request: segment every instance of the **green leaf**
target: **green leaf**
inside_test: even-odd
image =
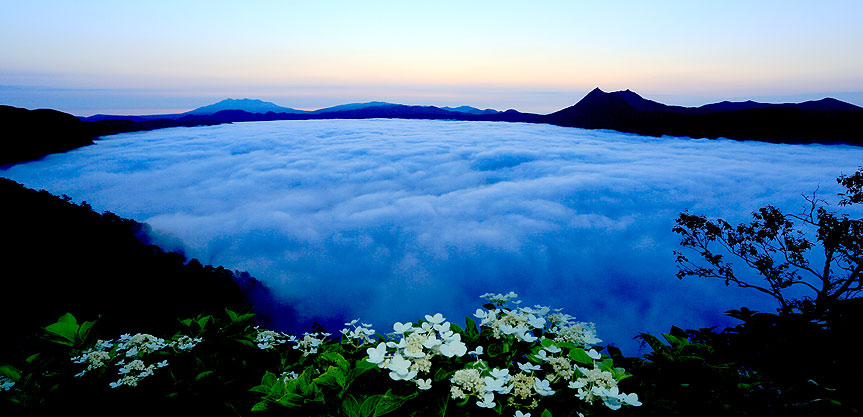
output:
[[[60,337],[65,340],[55,340],[55,342],[63,345],[72,346],[76,340],[79,327],[75,318],[72,314],[66,313],[65,315],[59,318],[57,322],[45,327],[46,331],[52,334]]]
[[[689,345],[689,340],[684,337],[679,337],[669,334],[662,333],[662,336],[668,341],[671,346],[675,347]]]
[[[553,417],[551,412],[547,409],[545,409],[542,413],[540,417]]]
[[[368,362],[363,358],[357,360],[354,365],[347,373],[347,379],[346,386],[350,384],[351,382],[362,374],[370,370],[378,367],[378,365]]]
[[[206,377],[214,373],[216,371],[205,371],[200,373],[195,377],[195,381],[197,382]]]
[[[266,401],[261,401],[257,403],[252,407],[251,411],[265,411],[269,409],[270,407],[268,402]]]
[[[230,318],[232,322],[237,322],[238,316],[235,312],[231,310],[226,308],[225,310],[227,314]]]
[[[287,407],[297,407],[301,404],[302,397],[296,394],[290,393],[286,393],[283,397],[279,398],[277,402],[281,405]]]
[[[82,343],[86,341],[92,329],[96,322],[94,321],[86,321],[81,324],[78,330],[77,335],[77,340]]]
[[[486,353],[491,357],[496,357],[504,353],[504,349],[503,344],[499,343],[496,343],[489,345],[486,350]]]
[[[599,369],[603,371],[612,372],[614,368],[612,359],[608,358],[603,360],[600,364]]]
[[[541,346],[545,348],[549,347],[555,343],[550,339],[545,338],[541,340]]]
[[[555,345],[560,348],[563,349],[574,349],[578,347],[574,344],[570,342],[556,342]]]
[[[593,359],[588,356],[584,349],[580,348],[574,348],[569,351],[569,356],[573,361],[584,364],[593,364]]]
[[[202,330],[205,328],[208,322],[212,317],[213,316],[209,315],[196,320],[196,322]]]
[[[371,417],[375,415],[377,406],[383,398],[383,395],[373,395],[365,399],[360,407],[359,406],[358,415],[361,417]]]
[[[341,408],[344,414],[348,417],[361,417],[360,410],[360,406],[358,401],[352,395],[348,395],[342,400]]]
[[[275,374],[272,373],[268,371],[266,371],[266,372],[262,378],[261,383],[261,385],[267,386],[271,386],[277,383],[278,379]]]
[[[389,389],[383,396],[380,401],[376,404],[375,411],[373,415],[375,417],[387,414],[396,410],[409,400],[417,396],[416,392],[407,396],[401,396],[393,395]]]
[[[313,382],[319,385],[336,387],[334,386],[344,387],[346,380],[346,376],[341,369],[335,366],[329,366],[326,372],[314,379]]]
[[[479,335],[478,326],[475,321],[468,316],[465,316],[465,320],[466,326],[465,328],[467,335],[471,337],[472,339]]]
[[[312,371],[311,368],[306,368],[297,379],[293,380],[295,384],[296,389],[298,389],[301,396],[307,398],[312,398],[316,391],[311,374]]]
[[[667,346],[658,338],[650,334],[646,333],[641,333],[640,335],[643,340],[652,348],[654,352],[662,351]]]
[[[5,366],[0,366],[0,376],[4,376],[12,380],[17,382],[21,377],[21,373],[14,367],[7,365],[3,365]]]

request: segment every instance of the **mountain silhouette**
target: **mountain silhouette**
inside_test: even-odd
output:
[[[269,112],[290,113],[306,113],[305,111],[279,106],[273,103],[264,101],[257,99],[233,99],[229,98],[213,104],[200,107],[182,114],[185,115],[207,115],[216,113],[225,110],[240,110],[252,113],[265,113]]]
[[[173,127],[187,127],[218,124],[223,122],[208,120],[183,121],[162,118],[130,120],[126,119],[105,119],[85,121],[69,114],[54,110],[45,109],[29,110],[0,104],[0,166],[38,159],[48,154],[68,151],[86,145],[93,144],[96,137],[125,132],[142,131]]]
[[[539,122],[571,127],[594,129],[607,129],[653,136],[667,135],[700,138],[724,138],[791,143],[842,143],[863,144],[863,108],[831,98],[800,103],[769,104],[750,101],[742,102],[723,102],[694,108],[677,106],[670,106],[648,100],[629,90],[606,93],[596,87],[575,105],[539,118]]]
[[[0,143],[0,165],[15,163],[38,158],[52,152],[61,152],[92,143],[95,137],[117,133],[183,126],[193,126],[252,121],[385,118],[540,123],[591,129],[607,129],[653,136],[677,136],[699,138],[724,138],[789,143],[845,143],[863,145],[863,108],[831,98],[795,103],[774,104],[751,101],[735,102],[725,101],[697,107],[671,106],[647,99],[630,90],[606,92],[596,87],[573,106],[545,115],[518,112],[512,109],[501,112],[491,109],[481,110],[470,106],[446,107],[407,105],[376,101],[346,104],[310,111],[298,110],[255,99],[228,99],[181,114],[132,116],[98,115],[80,118],[54,110],[29,110],[0,105],[0,128],[4,134]]]

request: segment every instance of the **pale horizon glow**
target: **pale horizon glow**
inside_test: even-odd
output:
[[[723,100],[802,101],[829,96],[863,106],[863,55],[855,53],[863,36],[863,3],[851,1],[804,2],[800,1],[726,2],[707,4],[680,1],[595,3],[589,2],[545,2],[531,8],[517,2],[437,2],[430,4],[391,2],[306,2],[260,1],[241,5],[198,1],[172,2],[165,1],[133,2],[36,0],[4,4],[0,25],[0,103],[30,108],[48,107],[83,116],[98,113],[145,114],[188,110],[229,97],[263,99],[287,107],[313,109],[352,102],[375,101],[519,110],[544,114],[573,104],[595,86],[607,91],[630,89],[648,98],[680,105],[699,105]]]

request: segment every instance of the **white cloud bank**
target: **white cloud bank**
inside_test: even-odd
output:
[[[635,353],[633,338],[639,331],[665,332],[672,324],[689,328],[731,324],[722,312],[744,305],[765,310],[774,308],[772,301],[752,292],[726,287],[720,282],[675,279],[674,251],[679,239],[671,231],[676,215],[683,210],[740,221],[752,210],[770,203],[792,212],[801,208],[800,194],[815,191],[828,198],[838,192],[835,177],[853,172],[863,159],[863,150],[856,147],[659,138],[540,125],[474,122],[385,120],[325,120],[246,123],[209,127],[169,129],[108,137],[91,146],[0,171],[2,175],[31,187],[89,202],[95,208],[149,223],[159,234],[179,239],[186,254],[208,263],[249,271],[299,312],[294,330],[306,330],[315,319],[337,331],[343,321],[361,317],[385,331],[395,321],[414,320],[424,314],[440,312],[458,323],[479,305],[481,293],[515,291],[528,303],[562,307],[582,320],[596,321],[601,337]]]

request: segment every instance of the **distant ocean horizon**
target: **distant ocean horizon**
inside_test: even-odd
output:
[[[848,145],[794,145],[652,136],[519,123],[373,119],[255,122],[121,134],[105,137],[89,146],[0,170],[0,174],[30,187],[88,202],[96,211],[108,211],[152,225],[153,241],[206,263],[246,271],[267,285],[280,300],[294,307],[298,315],[280,320],[282,329],[302,333],[316,320],[334,332],[342,323],[359,317],[384,332],[396,321],[404,321],[439,312],[459,324],[479,306],[481,293],[516,291],[525,304],[562,308],[579,320],[596,322],[599,337],[633,355],[639,348],[632,338],[640,332],[661,333],[673,325],[694,328],[737,324],[722,312],[743,306],[770,312],[776,307],[768,297],[708,280],[676,280],[673,250],[679,249],[678,238],[671,230],[677,214],[683,210],[736,222],[746,221],[750,212],[769,203],[789,212],[799,212],[808,193],[835,202],[837,175],[853,173],[863,159],[863,149]]]

